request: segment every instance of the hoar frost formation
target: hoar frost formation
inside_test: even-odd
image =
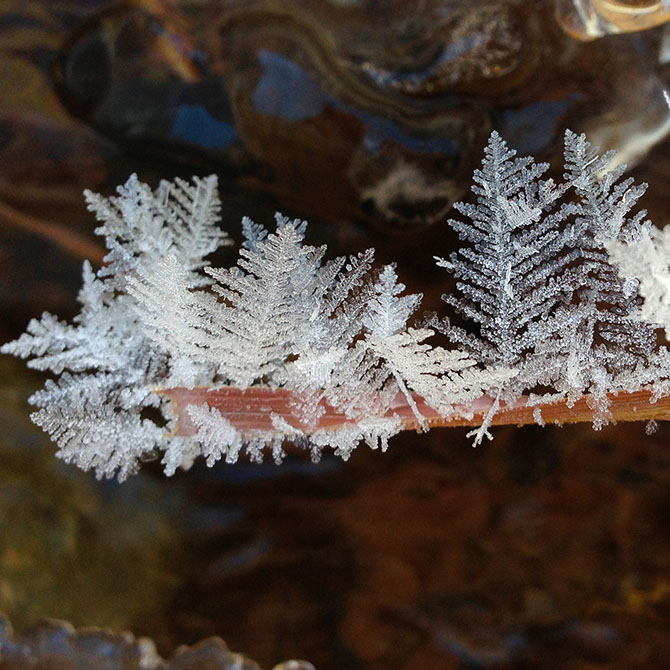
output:
[[[162,183],[155,192],[132,176],[112,199],[86,192],[87,203],[102,225],[95,231],[106,238],[109,254],[97,273],[84,263],[80,313],[71,326],[48,314],[30,322],[26,333],[0,351],[30,359],[29,366],[60,375],[29,399],[38,409],[31,417],[57,441],[60,458],[103,476],[124,478],[137,470],[141,460],[161,450],[167,475],[203,454],[209,466],[221,458],[234,463],[243,452],[257,462],[268,449],[279,462],[286,439],[308,448],[316,459],[327,446],[346,459],[361,440],[383,448],[402,425],[393,410],[399,399],[411,408],[420,426],[425,426],[417,398],[444,416],[467,412],[467,404],[487,394],[494,400],[473,441],[481,442],[499,405],[526,395],[530,402],[574,401],[588,393],[596,428],[608,420],[608,393],[651,387],[657,395],[667,393],[668,350],[655,344],[658,324],[670,330],[669,235],[652,229],[643,212],[631,213],[645,188],[622,178],[624,167],[607,170],[613,154],[597,155],[583,136],[566,133],[564,183],[542,178],[549,165],[519,158],[494,131],[473,181],[476,203],[455,205],[464,218],[448,222],[468,245],[437,263],[456,278],[457,295],[442,296],[464,325],[434,315],[410,326],[422,295],[406,295],[392,265],[373,270],[373,249],[346,259],[324,260],[326,248],[303,244],[306,223],[277,215],[275,233],[244,218],[244,240],[236,267],[215,269],[203,259],[229,240],[219,227],[215,177]],[[177,419],[163,390],[180,387],[213,389],[225,387],[283,389],[291,393],[294,422],[273,413],[270,430],[240,431],[221,410],[202,402],[181,408],[195,429],[189,437],[173,434]],[[319,426],[326,407],[344,416],[337,428]],[[451,343],[449,349],[427,343],[437,331]],[[610,259],[621,265],[621,276]]]

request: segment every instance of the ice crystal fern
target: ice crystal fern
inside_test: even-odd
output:
[[[325,447],[346,459],[360,441],[385,448],[389,437],[402,428],[401,407],[425,430],[427,410],[442,417],[469,415],[481,397],[492,397],[474,442],[482,440],[498,408],[526,396],[534,403],[561,400],[572,403],[587,393],[596,428],[608,419],[609,393],[638,389],[667,378],[667,350],[655,345],[654,312],[640,313],[638,266],[621,279],[607,254],[615,245],[642,239],[649,229],[643,213],[631,213],[644,188],[622,179],[623,168],[608,170],[611,155],[598,156],[583,136],[565,134],[565,177],[561,185],[543,177],[548,166],[516,155],[495,132],[489,140],[481,170],[474,172],[474,202],[455,206],[465,219],[448,221],[468,246],[437,263],[456,276],[458,294],[443,298],[467,324],[433,317],[411,325],[422,296],[407,294],[392,265],[373,269],[373,249],[349,258],[324,259],[327,249],[304,244],[306,223],[277,215],[274,232],[244,218],[244,241],[234,268],[211,268],[203,259],[229,240],[219,227],[215,177],[162,183],[155,192],[132,176],[112,199],[85,193],[110,252],[97,274],[85,263],[79,300],[82,310],[71,326],[48,314],[30,322],[26,333],[1,351],[30,359],[29,366],[61,375],[30,398],[38,408],[31,418],[57,441],[59,457],[104,476],[127,477],[146,456],[161,450],[167,475],[202,455],[210,466],[220,459],[235,462],[242,452],[258,462],[268,450],[278,462],[288,439],[318,458]],[[251,397],[285,397],[283,412],[270,402],[262,418],[248,415]],[[448,348],[428,344],[438,329],[451,344]],[[222,403],[207,402],[218,390]]]

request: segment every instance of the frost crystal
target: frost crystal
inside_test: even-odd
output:
[[[666,337],[670,338],[670,226],[660,230],[646,227],[637,235],[626,242],[613,240],[607,246],[612,258],[617,265],[623,277],[628,281],[639,282],[641,295],[644,299],[641,309],[636,316],[642,320],[660,324],[665,328]]]
[[[596,356],[610,374],[632,369],[639,363],[647,363],[655,347],[654,325],[634,319],[638,306],[638,282],[635,278],[625,281],[620,278],[608,255],[607,246],[615,240],[636,239],[649,224],[644,222],[646,211],[642,210],[631,216],[631,211],[646,189],[646,185],[634,185],[632,178],[620,180],[627,166],[623,165],[610,170],[609,166],[614,156],[613,151],[599,157],[584,137],[568,132],[566,136],[566,175],[579,198],[577,217],[586,224],[586,230],[579,243],[582,260],[579,268],[582,277],[578,303],[587,310],[587,318],[592,319],[593,339],[599,345],[595,349]]]
[[[553,336],[552,325],[545,319],[557,306],[569,300],[577,286],[571,266],[578,254],[574,246],[585,226],[568,219],[575,209],[571,203],[555,206],[568,188],[540,178],[548,168],[548,164],[535,164],[531,158],[517,158],[495,131],[486,148],[481,170],[475,170],[472,191],[478,198],[476,204],[458,203],[454,207],[470,221],[448,220],[449,225],[470,245],[452,254],[448,260],[438,259],[438,264],[455,275],[460,296],[444,295],[443,299],[459,313],[479,325],[480,336],[476,337],[446,320],[436,325],[454,341],[460,344],[484,362],[515,366],[522,362],[537,342]]]

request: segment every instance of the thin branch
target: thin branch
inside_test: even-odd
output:
[[[226,387],[215,389],[200,387],[191,389],[181,388],[162,389],[159,393],[171,399],[177,422],[174,436],[189,436],[195,434],[196,429],[185,410],[188,405],[208,405],[219,410],[243,435],[255,431],[273,431],[272,414],[281,416],[287,423],[308,433],[317,429],[334,430],[348,422],[342,413],[323,403],[324,412],[315,428],[306,426],[300,416],[296,394],[283,389],[252,387],[245,389]],[[566,400],[541,403],[529,402],[529,397],[522,397],[511,405],[502,403],[492,420],[491,425],[567,424],[593,421],[593,411],[589,405],[590,396],[583,396],[570,406]],[[609,394],[611,422],[661,420],[670,420],[670,396],[664,396],[653,402],[652,390],[646,389],[629,393]],[[414,395],[413,399],[429,427],[479,426],[495,400],[485,395],[466,406],[456,406],[452,415],[443,416],[428,406],[420,396]],[[405,430],[420,430],[420,424],[406,398],[399,393],[387,416],[398,415]]]

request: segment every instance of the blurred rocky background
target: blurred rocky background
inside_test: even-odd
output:
[[[656,225],[666,225],[670,206],[670,118],[663,94],[670,80],[670,38],[660,2],[649,0],[424,0],[413,4],[402,0],[0,0],[0,341],[15,338],[43,309],[72,317],[83,258],[102,261],[103,246],[80,194],[84,187],[108,194],[132,172],[154,185],[160,178],[216,173],[222,185],[223,223],[237,240],[242,214],[269,223],[275,210],[310,220],[309,242],[329,244],[332,255],[376,246],[379,261],[397,260],[400,277],[412,290],[425,292],[424,307],[440,310],[439,294],[451,288],[431,259],[457,243],[444,222],[454,201],[468,197],[470,178],[493,128],[521,153],[549,161],[559,176],[564,128],[587,133],[594,145],[616,150],[638,181],[650,183],[644,203]],[[151,464],[126,484],[103,483],[55,460],[51,443],[28,419],[27,396],[42,384],[41,377],[5,356],[0,362],[0,606],[23,636],[1,629],[0,669],[56,644],[80,651],[75,632],[58,624],[26,629],[43,616],[67,619],[77,627],[102,626],[153,638],[160,656],[172,657],[177,646],[217,635],[267,668],[287,658],[307,658],[320,670],[467,668],[658,668],[670,665],[670,431],[663,425],[647,436],[642,425],[611,426],[595,434],[588,426],[498,429],[494,442],[472,451],[462,429],[398,436],[386,455],[359,450],[347,464],[328,459],[317,466],[296,458],[282,465],[195,467],[168,480]],[[106,649],[113,668],[138,667],[133,640],[94,633],[88,648]],[[208,656],[235,667],[218,642]],[[216,263],[230,262],[226,249]]]

